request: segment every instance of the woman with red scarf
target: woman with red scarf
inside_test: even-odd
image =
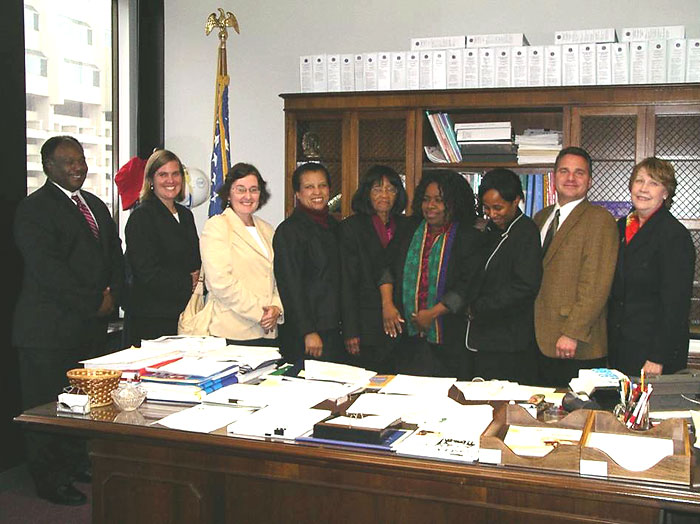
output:
[[[465,309],[476,291],[475,281],[480,267],[482,236],[474,227],[476,217],[473,192],[467,181],[459,174],[449,170],[440,169],[427,171],[415,191],[410,222],[405,232],[391,251],[389,268],[382,280],[381,290],[385,333],[393,337],[402,337],[395,353],[396,370],[401,373],[466,379],[471,377],[472,368],[465,344],[466,322]]]
[[[671,374],[687,366],[689,335],[689,312],[694,276],[695,250],[689,232],[669,211],[677,184],[673,167],[669,162],[652,157],[644,160],[634,167],[629,183],[633,210],[618,222],[620,243],[617,265],[609,303],[608,328],[610,365],[628,375],[639,376],[642,369],[648,375]]]
[[[378,283],[386,264],[387,251],[401,234],[407,219],[403,214],[407,201],[406,191],[398,174],[390,167],[375,164],[365,173],[352,200],[352,208],[355,214],[345,219],[340,226],[342,328],[346,351],[359,366],[383,373],[391,373],[394,369],[389,361],[393,340],[385,334],[383,327],[381,301]]]
[[[278,226],[273,239],[275,277],[285,313],[285,323],[280,326],[280,344],[281,352],[286,361],[295,364],[300,370],[304,359],[312,358],[338,362],[345,358],[339,331],[340,323],[340,266],[337,236],[338,222],[329,214],[328,203],[330,196],[330,176],[326,167],[318,163],[307,163],[298,167],[292,175],[292,186],[295,192],[296,206],[292,214]]]

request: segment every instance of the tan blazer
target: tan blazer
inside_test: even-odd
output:
[[[607,328],[606,324],[607,302],[614,274],[618,250],[618,235],[615,220],[607,210],[584,200],[577,206],[560,226],[543,258],[543,279],[535,304],[535,328],[537,341],[541,352],[547,357],[555,357],[555,343],[562,334],[578,340],[575,359],[595,359],[607,356]],[[538,213],[533,219],[541,230],[555,206],[549,206]]]
[[[265,334],[259,323],[263,315],[263,306],[275,305],[282,310],[282,304],[278,293],[273,270],[274,259],[272,241],[274,230],[272,226],[261,219],[254,217],[255,226],[268,251],[266,255],[254,237],[249,233],[241,219],[235,214],[231,208],[227,208],[221,215],[213,216],[206,222],[201,235],[200,248],[206,286],[209,292],[209,298],[214,300],[212,319],[210,326],[210,335],[240,340],[248,340],[260,338],[275,338],[278,330]],[[278,323],[282,323],[284,317],[280,316]]]

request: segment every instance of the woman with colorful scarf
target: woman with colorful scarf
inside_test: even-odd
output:
[[[471,367],[465,345],[465,306],[471,299],[476,287],[475,280],[481,260],[481,234],[473,227],[476,217],[473,191],[464,178],[453,171],[441,169],[426,171],[415,191],[410,222],[406,232],[391,251],[389,266],[382,279],[380,288],[385,332],[392,337],[401,337],[399,346],[395,352],[396,370],[402,373],[454,377],[461,379],[471,378]]]
[[[407,200],[406,192],[398,173],[388,166],[376,165],[370,168],[361,179],[358,189],[352,199],[352,208],[355,214],[347,218],[341,223],[339,231],[341,258],[341,282],[342,328],[346,351],[354,364],[382,373],[394,372],[388,358],[393,346],[392,339],[386,335],[383,328],[381,300],[378,284],[379,278],[386,265],[386,256],[389,249],[401,235],[407,220],[403,213]]]
[[[652,157],[644,160],[634,167],[629,183],[633,210],[618,221],[620,240],[619,254],[609,304],[608,324],[609,358],[611,366],[631,376],[639,376],[642,370],[648,375],[671,374],[686,367],[689,341],[689,312],[694,276],[695,250],[689,231],[669,212],[677,184],[674,168],[669,162]]]

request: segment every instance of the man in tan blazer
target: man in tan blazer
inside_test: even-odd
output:
[[[606,306],[613,278],[617,255],[618,235],[615,220],[609,212],[601,207],[593,205],[585,198],[592,184],[591,158],[585,150],[577,147],[570,147],[562,150],[556,158],[554,175],[557,203],[542,210],[533,218],[540,229],[543,246],[543,279],[535,304],[535,329],[539,350],[540,383],[563,387],[582,369],[605,366],[607,357]]]

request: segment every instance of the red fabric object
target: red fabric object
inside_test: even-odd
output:
[[[115,177],[115,182],[122,201],[122,209],[126,210],[132,207],[138,201],[140,192],[143,184],[146,161],[136,156],[131,159],[119,169]]]
[[[297,202],[297,206],[309,216],[310,219],[325,229],[329,229],[329,224],[328,220],[329,214],[329,210],[326,205],[322,210],[315,210],[304,206],[301,202]]]
[[[384,224],[381,219],[377,214],[372,215],[372,220],[374,228],[379,238],[381,244],[383,248],[386,248],[393,237],[396,229],[396,223],[394,217],[390,216],[388,224]]]

